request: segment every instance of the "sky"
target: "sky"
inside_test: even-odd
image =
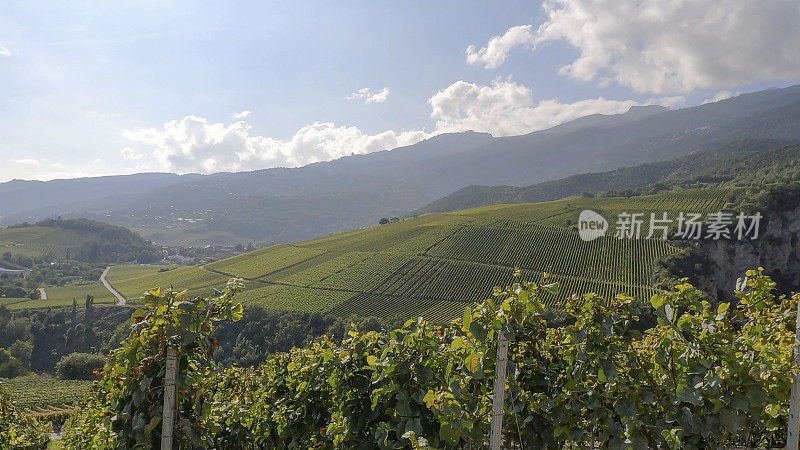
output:
[[[567,0],[483,2],[471,1],[357,1],[341,2],[193,1],[3,1],[0,5],[0,182],[16,179],[47,179],[146,172],[205,173],[295,166],[412,144],[440,133],[474,130],[498,136],[525,134],[588,114],[619,114],[634,105],[657,104],[679,109],[762,89],[800,84],[800,0],[759,2],[748,0]]]

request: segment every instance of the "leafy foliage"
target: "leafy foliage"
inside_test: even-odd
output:
[[[42,424],[36,420],[29,417],[22,413],[12,402],[2,385],[0,385],[0,448],[6,449],[31,450],[45,449],[50,440],[50,435],[51,431],[50,427]]]
[[[31,353],[27,357],[32,371],[54,373],[56,363],[63,357],[73,352],[90,353],[104,353],[116,346],[125,335],[120,333],[125,331],[118,328],[129,319],[133,308],[122,307],[108,308],[94,307],[89,315],[84,308],[75,305],[71,307],[51,308],[33,310],[27,309],[13,312],[0,305],[0,345],[13,351],[17,347],[23,347]]]
[[[759,270],[749,271],[738,284],[735,304],[721,303],[712,308],[701,292],[684,282],[650,300],[658,324],[642,327],[633,298],[621,295],[607,300],[592,294],[570,297],[562,307],[566,318],[560,326],[547,326],[542,296],[559,288],[545,276],[539,283],[515,282],[475,308],[466,308],[463,318],[441,327],[418,318],[390,332],[350,332],[340,345],[326,336],[305,347],[271,355],[259,368],[229,368],[217,373],[201,362],[208,349],[206,334],[186,334],[196,323],[188,320],[181,332],[168,312],[180,294],[151,295],[148,324],[139,328],[113,358],[66,435],[72,448],[108,441],[123,447],[152,443],[161,414],[158,387],[162,381],[165,342],[189,342],[196,358],[182,357],[181,391],[179,412],[182,444],[210,448],[475,448],[483,446],[488,435],[497,334],[500,330],[510,339],[504,432],[507,445],[524,444],[526,448],[557,448],[594,442],[604,448],[704,448],[735,445],[753,447],[784,445],[796,307],[800,297],[774,296],[774,283]],[[229,307],[229,317],[236,319],[236,307]],[[230,291],[219,300],[228,306]]]
[[[129,336],[120,347],[112,352],[98,382],[94,385],[77,414],[72,419],[65,436],[65,442],[73,448],[147,448],[157,446],[160,440],[167,348],[173,349],[178,357],[178,371],[176,383],[176,393],[179,400],[175,416],[175,437],[180,448],[195,446],[203,439],[204,431],[200,424],[204,409],[203,394],[197,388],[209,371],[216,340],[209,338],[215,322],[223,320],[239,320],[242,315],[242,305],[232,303],[233,296],[242,286],[233,279],[219,296],[208,299],[200,297],[187,298],[184,292],[153,290],[143,296],[144,306],[134,312],[134,323]]]

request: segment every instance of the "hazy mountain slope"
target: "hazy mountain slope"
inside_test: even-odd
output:
[[[6,223],[61,214],[68,217],[85,216],[131,227],[167,242],[200,243],[222,239],[267,242],[288,242],[375,223],[382,216],[400,215],[444,196],[464,186],[477,184],[525,186],[581,173],[604,171],[648,162],[666,160],[714,148],[744,138],[800,139],[800,86],[752,93],[716,103],[672,111],[655,108],[635,108],[626,114],[601,117],[589,116],[555,128],[521,136],[497,138],[473,132],[443,135],[404,148],[345,158],[294,169],[271,169],[245,173],[227,173],[183,179],[179,182],[130,195],[40,207],[32,201],[29,210],[5,218]]]
[[[56,180],[46,182],[34,181],[15,180],[5,183],[0,183],[0,221],[7,223],[14,223],[13,215],[31,209],[43,210],[78,203],[84,204],[88,201],[95,201],[106,198],[117,198],[124,195],[132,195],[149,191],[157,188],[175,184],[187,179],[198,177],[198,175],[191,175],[179,176],[174,174],[160,173],[143,174]]]
[[[677,187],[698,187],[703,185],[734,184],[740,185],[767,178],[773,181],[787,181],[800,180],[800,142],[782,146],[783,141],[769,140],[744,140],[729,144],[716,149],[672,160],[650,163],[605,172],[581,174],[525,187],[505,186],[468,186],[413,212],[413,214],[438,213],[493,204],[541,202],[589,193],[614,192],[618,193],[649,187],[651,192]]]

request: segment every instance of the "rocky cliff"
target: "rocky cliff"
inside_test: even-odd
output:
[[[710,272],[694,281],[701,289],[721,299],[729,299],[734,289],[735,281],[738,277],[742,277],[745,270],[764,267],[767,274],[777,282],[779,290],[786,293],[800,291],[800,218],[800,204],[781,212],[767,214],[758,239],[745,241],[701,241],[693,251],[710,260]]]

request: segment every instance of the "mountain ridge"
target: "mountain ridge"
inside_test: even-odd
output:
[[[188,244],[258,242],[270,243],[291,242],[373,224],[381,217],[397,216],[419,208],[469,185],[498,185],[526,186],[588,172],[598,172],[681,157],[744,139],[800,140],[800,85],[787,88],[752,93],[709,104],[676,110],[656,108],[632,109],[629,113],[603,118],[604,126],[596,126],[598,117],[582,118],[562,125],[561,131],[543,130],[519,136],[498,137],[472,132],[446,134],[406,147],[312,164],[301,168],[278,168],[249,172],[175,177],[154,186],[138,186],[114,195],[86,200],[64,198],[62,191],[44,207],[30,200],[23,209],[7,207],[4,185],[0,184],[0,210],[5,224],[61,215],[101,220],[132,228],[161,242]]]

